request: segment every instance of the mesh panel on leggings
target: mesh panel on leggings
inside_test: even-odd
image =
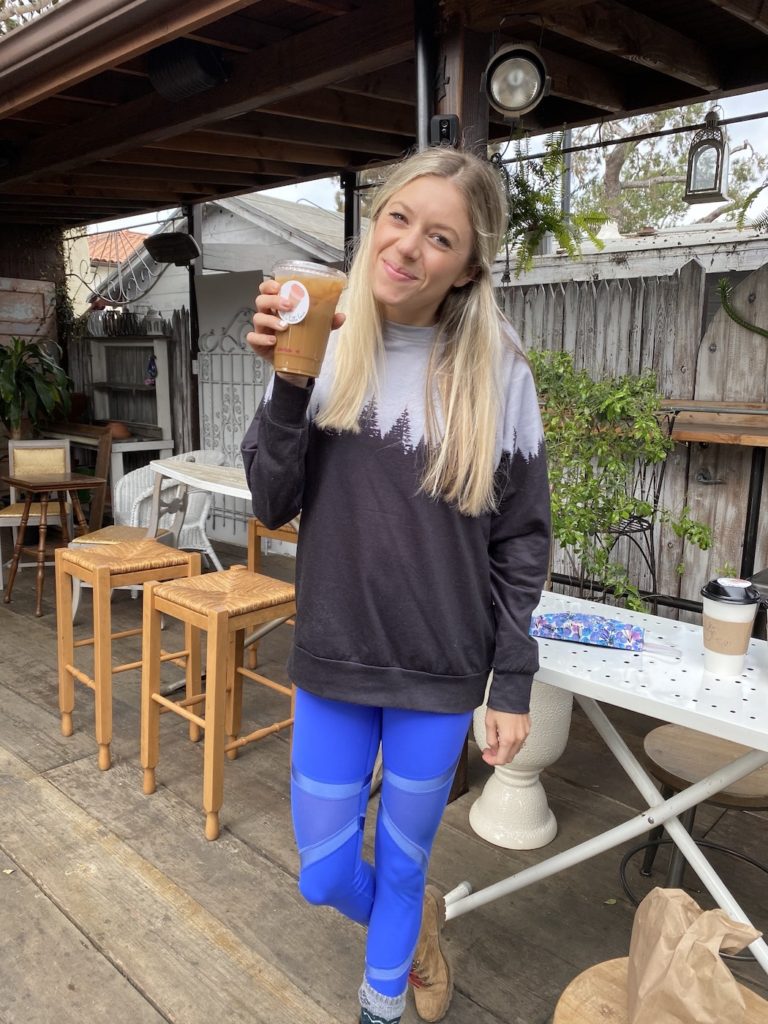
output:
[[[435,830],[434,809],[437,805],[442,810],[452,783],[455,769],[455,765],[439,776],[430,779],[416,780],[403,777],[385,768],[383,781],[380,823],[386,830],[390,837],[408,858],[417,864],[425,875],[429,856],[429,849]]]
[[[330,855],[357,833],[362,826],[370,781],[370,776],[358,782],[338,784],[319,782],[309,778],[292,767],[292,799],[294,810],[294,823],[302,870]]]

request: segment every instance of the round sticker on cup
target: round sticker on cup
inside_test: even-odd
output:
[[[287,280],[281,286],[279,292],[279,298],[288,299],[292,304],[292,308],[287,310],[279,309],[278,314],[281,320],[291,325],[299,324],[307,315],[310,301],[307,289],[301,282],[294,280]]]
[[[717,582],[723,586],[728,587],[748,589],[751,585],[749,581],[737,578],[724,577],[717,579]]]

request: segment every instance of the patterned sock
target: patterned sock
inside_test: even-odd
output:
[[[399,1024],[401,1017],[389,1018],[386,1019],[379,1016],[364,1008],[361,1008],[360,1016],[359,1020],[361,1024]]]
[[[384,995],[372,988],[368,981],[364,978],[358,994],[361,1007],[360,1024],[398,1024],[405,1009],[407,990],[400,995],[392,997]]]

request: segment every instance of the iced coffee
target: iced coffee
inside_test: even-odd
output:
[[[289,327],[277,334],[274,356],[274,370],[314,377],[319,375],[331,328],[332,319],[341,293],[346,284],[346,274],[320,264],[299,261],[287,261],[277,265],[272,273],[280,286],[280,297],[289,299],[291,309],[280,309],[278,315]]]

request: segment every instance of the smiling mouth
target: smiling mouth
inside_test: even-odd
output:
[[[414,281],[418,279],[414,276],[407,271],[392,264],[386,260],[383,260],[383,265],[390,276],[397,281]]]

